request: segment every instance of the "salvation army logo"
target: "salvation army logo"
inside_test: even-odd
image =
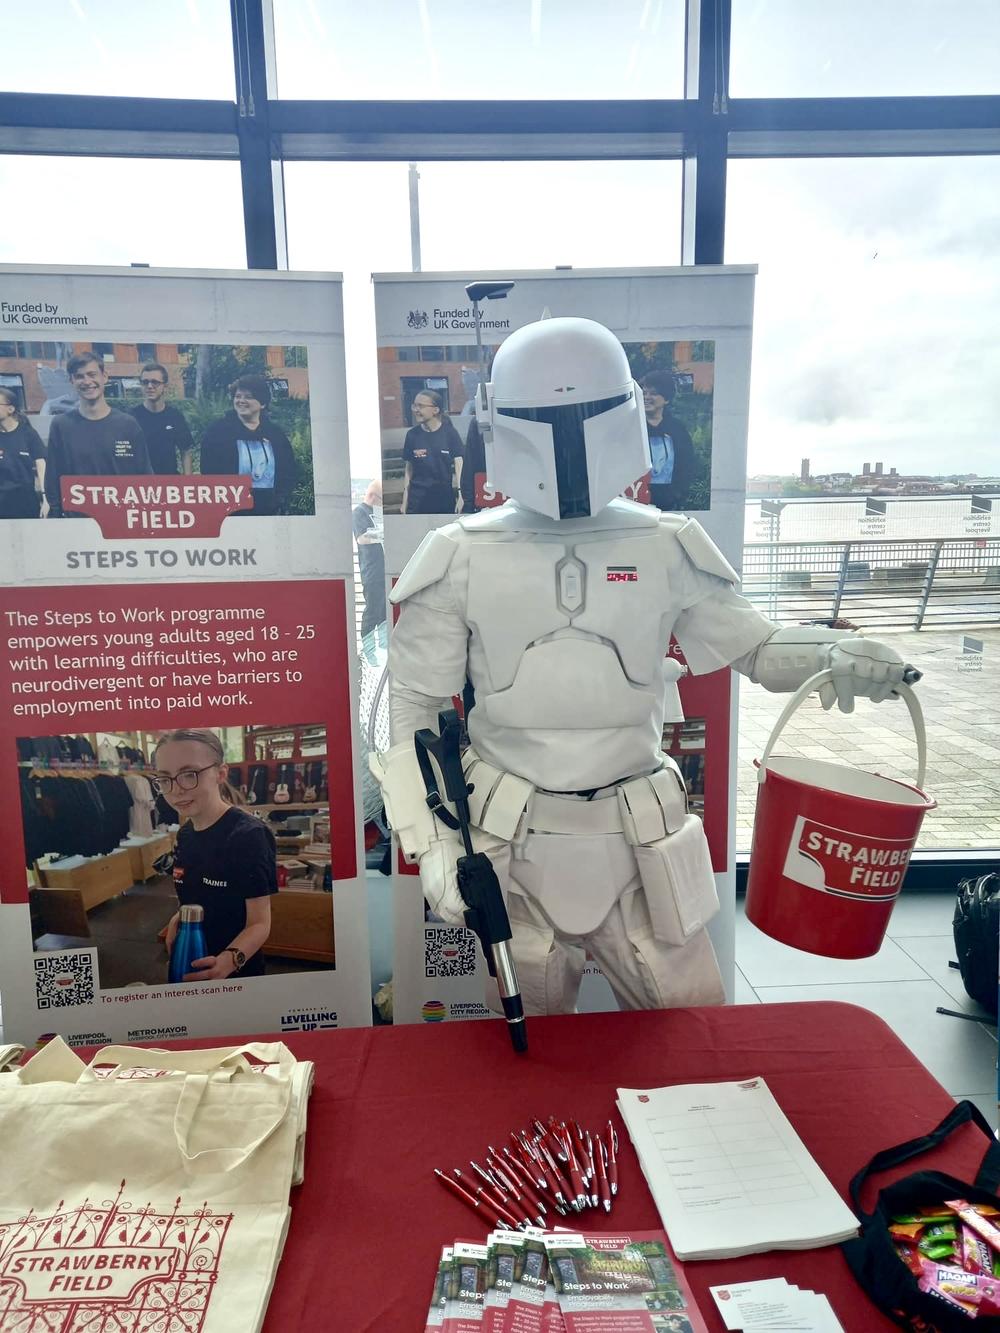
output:
[[[177,1198],[171,1208],[137,1207],[123,1199],[126,1184],[123,1180],[115,1200],[97,1205],[88,1200],[45,1217],[30,1212],[18,1221],[0,1224],[0,1321],[5,1328],[32,1329],[157,1329],[164,1333],[200,1333],[217,1278],[221,1253],[234,1214],[213,1211],[205,1204],[189,1212]]]
[[[816,890],[840,897],[863,901],[892,901],[899,892],[912,850],[912,839],[885,838],[843,830],[799,815],[795,821],[786,855],[783,873],[785,877]]]
[[[412,310],[408,313],[407,320],[407,326],[412,329],[417,330],[423,329],[428,325],[429,319],[428,312],[421,310]]]

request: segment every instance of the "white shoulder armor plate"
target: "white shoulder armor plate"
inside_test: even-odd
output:
[[[427,534],[407,563],[390,594],[390,601],[394,604],[399,604],[416,593],[440,581],[448,571],[457,549],[455,525],[450,524],[443,528],[435,529]]]
[[[698,569],[734,584],[740,583],[738,575],[699,523],[693,519],[687,519],[676,531],[676,536],[687,555]]]

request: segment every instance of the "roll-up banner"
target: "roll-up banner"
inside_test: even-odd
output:
[[[482,302],[482,336],[486,361],[511,331],[545,316],[579,316],[602,322],[622,340],[636,380],[656,372],[665,386],[674,457],[685,456],[684,484],[678,489],[661,444],[665,430],[649,428],[653,469],[627,489],[627,498],[696,517],[738,571],[741,563],[754,267],[399,274],[374,274],[387,578],[397,576],[428,530],[504,500],[489,488],[478,430],[471,430],[478,373],[475,323],[465,284],[483,280],[515,282],[507,297]],[[662,748],[675,757],[685,776],[693,808],[704,817],[722,909],[710,929],[730,999],[734,980],[734,776],[738,695],[728,669],[679,681],[684,720],[665,725]],[[486,1016],[482,954],[471,932],[434,921],[413,873],[399,873],[394,886],[395,965],[393,1005],[397,1023]],[[422,456],[421,413],[438,402],[451,430],[450,478],[421,477],[433,461]],[[616,1008],[611,991],[596,965],[588,962],[580,994],[579,1009]],[[381,717],[372,733],[385,732]]]
[[[341,285],[337,275],[4,267],[0,274],[0,626],[0,796],[7,814],[0,852],[0,994],[6,1038],[31,1044],[59,1032],[72,1044],[360,1025],[371,1021],[367,911],[361,850],[352,551]],[[195,980],[170,980],[168,943],[197,924]],[[201,921],[179,923],[179,905],[201,907]]]

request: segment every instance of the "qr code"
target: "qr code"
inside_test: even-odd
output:
[[[34,958],[36,1004],[39,1010],[58,1007],[92,1004],[95,1000],[94,951],[46,954]]]
[[[476,935],[471,931],[460,927],[450,928],[435,927],[425,931],[425,978],[442,978],[473,975],[476,969]]]

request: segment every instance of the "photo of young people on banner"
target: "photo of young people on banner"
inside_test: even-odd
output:
[[[211,344],[0,342],[0,517],[63,518],[61,483],[64,476],[238,476],[250,478],[253,491],[253,517],[315,513],[307,356],[305,347],[216,345]]]
[[[101,990],[166,985],[182,907],[198,905],[205,946],[184,981],[219,981],[336,968],[326,727],[320,724],[186,727],[165,732],[118,732],[17,738],[18,772],[34,954],[95,947]],[[343,828],[334,835],[353,839],[353,829]]]
[[[490,492],[486,484],[485,450],[473,409],[479,376],[476,346],[407,344],[379,348],[383,507],[386,514],[469,514],[502,503],[505,497]],[[671,512],[704,512],[710,509],[715,343],[709,340],[624,342],[632,373],[642,392],[652,459],[652,470],[630,487],[626,497]],[[483,347],[488,366],[497,346]]]

